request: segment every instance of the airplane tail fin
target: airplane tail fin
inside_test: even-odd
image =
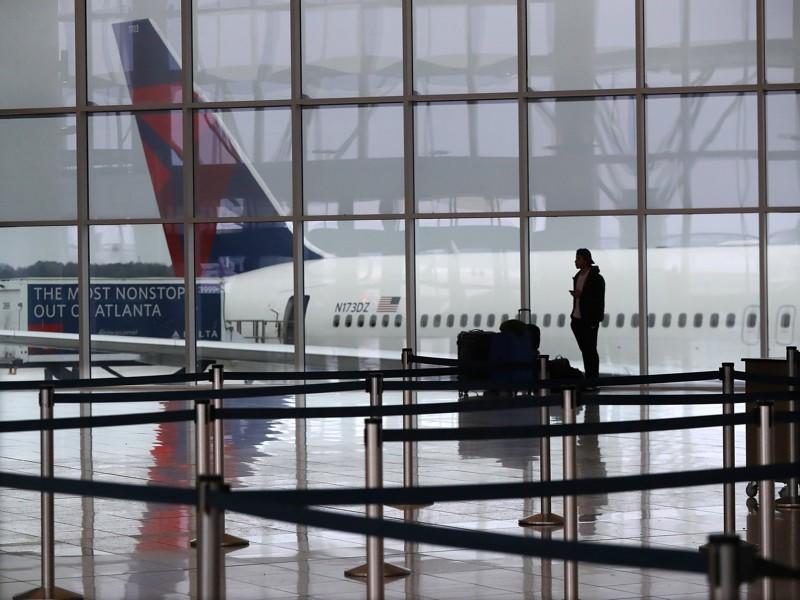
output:
[[[230,216],[255,217],[281,216],[276,198],[229,132],[217,114],[211,111],[197,111],[194,115],[194,138],[196,149],[194,211],[197,216],[207,217]],[[182,94],[182,74],[179,59],[149,18],[112,24],[132,103],[179,102]],[[196,274],[202,275],[234,250],[239,260],[225,262],[243,265],[245,269],[292,261],[293,233],[290,224],[279,222],[245,223],[237,228],[219,228],[213,223],[197,225],[196,230]],[[142,143],[161,218],[180,218],[183,213],[183,139],[181,114],[177,111],[139,111],[134,115]],[[183,275],[183,227],[168,223],[164,228],[169,250],[177,277]],[[317,250],[304,246],[304,259],[321,258]],[[234,242],[230,237],[237,234],[239,238]],[[194,100],[202,99],[194,92]]]

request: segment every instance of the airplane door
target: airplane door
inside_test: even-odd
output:
[[[295,306],[294,297],[292,294],[288,299],[286,304],[282,326],[281,338],[281,342],[287,344],[293,344],[294,342]],[[303,319],[305,317],[310,297],[309,295],[303,295]]]
[[[758,321],[759,321],[759,307],[755,305],[750,305],[745,308],[742,320],[742,339],[745,344],[750,345],[755,345],[759,344],[760,340]]]
[[[784,346],[788,346],[792,344],[794,340],[795,321],[796,313],[796,307],[789,305],[784,305],[779,308],[777,315],[776,326],[775,339],[777,343]]]

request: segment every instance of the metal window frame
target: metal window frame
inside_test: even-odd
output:
[[[89,15],[86,0],[75,0],[76,106],[0,109],[0,117],[75,115],[77,126],[77,215],[75,220],[3,221],[2,227],[69,225],[78,228],[80,373],[85,377],[91,372],[91,333],[89,307],[89,229],[94,225],[180,223],[184,228],[186,304],[185,309],[186,369],[193,372],[197,366],[194,227],[199,223],[235,221],[261,222],[284,221],[294,228],[294,298],[304,297],[303,245],[305,225],[307,221],[402,220],[405,225],[405,326],[406,346],[417,347],[417,307],[415,271],[415,232],[418,221],[433,218],[513,218],[519,220],[520,284],[520,307],[531,308],[530,271],[530,221],[531,217],[633,216],[637,223],[638,313],[647,315],[647,220],[650,215],[733,214],[757,213],[759,226],[760,356],[768,356],[769,344],[767,224],[770,213],[800,213],[800,206],[770,207],[767,200],[766,93],[779,91],[800,92],[800,83],[770,84],[766,82],[766,59],[765,0],[756,0],[756,84],[739,85],[687,86],[650,88],[645,84],[645,0],[635,0],[635,62],[636,82],[634,88],[542,91],[528,89],[528,51],[527,0],[517,0],[517,90],[487,93],[419,94],[413,90],[414,64],[413,0],[398,0],[401,7],[403,74],[402,95],[343,98],[307,98],[302,94],[302,0],[289,0],[292,92],[287,99],[201,102],[193,97],[194,0],[181,0],[182,61],[183,65],[183,101],[173,104],[125,105],[96,105],[89,102],[87,60]],[[668,94],[691,95],[747,91],[757,97],[757,121],[758,205],[754,207],[723,208],[655,209],[647,207],[647,160],[645,112],[647,98]],[[528,104],[535,99],[598,98],[609,96],[631,96],[635,103],[637,194],[636,207],[628,210],[533,211],[529,203],[529,141]],[[514,101],[518,107],[518,130],[519,210],[502,212],[420,213],[416,210],[414,183],[414,111],[417,104],[450,101],[476,102],[496,100]],[[402,213],[345,215],[305,215],[303,197],[303,109],[317,106],[399,104],[403,106],[405,204]],[[292,214],[282,217],[216,219],[195,216],[193,203],[194,167],[193,125],[196,111],[214,109],[255,109],[281,107],[291,110],[292,144]],[[184,214],[178,219],[92,219],[89,212],[88,165],[88,120],[92,114],[149,111],[154,110],[181,110],[183,125],[184,161]],[[304,320],[295,318],[295,369],[305,369],[305,339]],[[638,330],[639,368],[642,373],[649,372],[648,333],[645,320],[641,318]]]

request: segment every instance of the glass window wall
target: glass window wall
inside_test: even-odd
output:
[[[735,362],[744,357],[760,356],[759,317],[759,288],[758,217],[754,214],[688,214],[649,216],[647,222],[648,311],[657,315],[668,313],[691,315],[689,322],[677,328],[649,328],[649,356],[650,372],[657,373],[715,369],[724,361]],[[714,327],[711,317],[714,313],[729,315],[723,325]],[[737,368],[744,368],[739,362]]]
[[[291,93],[290,50],[290,21],[289,0],[248,0],[244,2],[232,2],[225,0],[193,0],[194,8],[194,84],[200,99],[208,101],[237,101],[290,98]]]
[[[528,86],[534,90],[584,90],[634,87],[636,83],[635,68],[635,0],[528,0]]]
[[[29,0],[23,1],[5,0],[0,5],[2,16],[0,20],[0,108],[56,107],[75,105],[75,20],[73,2],[55,2],[51,0]]]
[[[0,218],[4,221],[35,220],[59,220],[74,219],[77,215],[76,190],[77,186],[75,116],[62,116],[0,119]]]
[[[182,129],[182,117],[180,111],[148,111],[131,114],[105,113],[92,115],[89,121],[89,171],[90,213],[93,218],[125,219],[130,218],[179,218],[183,216]]]
[[[543,100],[529,103],[529,170],[530,202],[532,210],[573,210],[632,209],[636,207],[636,159],[635,108],[633,99],[626,96],[594,99]]]
[[[306,257],[304,278],[307,307],[305,315],[307,368],[315,370],[357,369],[380,368],[397,363],[405,343],[406,295],[405,290],[404,221],[359,220],[355,221],[313,221],[307,223],[305,241],[309,249],[321,256]]]
[[[62,366],[71,369],[77,367],[78,359],[76,344],[78,332],[77,263],[77,229],[72,226],[55,226],[51,227],[0,227],[0,247],[4,248],[0,262],[0,330],[17,333],[18,343],[4,342],[0,348],[2,363],[7,368],[15,367],[18,379],[43,380],[48,366],[58,369],[60,356]]]
[[[792,92],[785,93],[771,93],[766,96],[767,144],[767,192],[769,204],[773,206],[800,206],[800,96]]]
[[[293,370],[294,326],[295,317],[292,230],[287,222],[220,222],[195,225],[195,270],[198,275],[196,313],[198,348],[197,355],[200,365],[223,360],[235,360],[237,367],[243,370]]]
[[[752,94],[714,94],[710,95],[653,97],[647,99],[646,109],[647,163],[647,203],[650,208],[676,209],[689,208],[733,208],[758,206],[757,130],[756,97]]]
[[[800,82],[800,4],[795,0],[765,0],[765,47],[766,81],[771,84]]]
[[[768,324],[769,356],[785,358],[786,346],[800,346],[800,329],[797,322],[799,316],[797,299],[800,295],[798,288],[797,265],[798,248],[800,248],[800,214],[793,213],[770,214],[768,221]]]
[[[400,0],[348,0],[333,2],[322,0],[302,0],[303,92],[312,97],[354,97],[400,95],[403,90],[402,46],[402,13]]]
[[[195,115],[194,127],[197,144],[195,151],[195,215],[199,217],[218,218],[266,217],[291,215],[292,195],[291,154],[292,150],[291,117],[289,109],[277,108],[258,110],[198,111]]]
[[[132,0],[87,0],[88,96],[90,101],[96,104],[116,105],[123,104],[175,103],[182,101],[181,42],[181,0],[166,0],[159,2]]]
[[[304,161],[303,166],[303,190],[306,213],[313,215],[346,215],[402,212],[404,207],[403,108],[399,105],[376,105],[372,106],[337,106],[308,109],[303,112]]]
[[[645,18],[645,51],[646,81],[648,86],[700,86],[738,84],[751,84],[756,82],[756,0],[646,0],[644,8]]]
[[[98,366],[108,361],[123,360],[120,356],[120,338],[127,338],[124,352],[128,361],[176,370],[185,364],[184,336],[185,328],[184,310],[185,300],[182,238],[177,244],[177,226],[119,224],[94,226],[90,228],[90,321],[92,362]]]
[[[413,3],[414,9],[414,90],[420,94],[433,94],[504,91],[515,91],[517,87],[517,3],[510,0],[460,0],[444,3],[437,0],[418,0]]]
[[[573,366],[584,370],[581,354],[569,325],[573,307],[573,276],[577,273],[574,263],[576,249],[586,247],[590,249],[594,261],[606,283],[605,314],[631,315],[638,312],[638,274],[636,218],[631,216],[535,217],[530,220],[531,239],[530,248],[531,313],[541,332],[540,352],[552,356],[561,355],[568,358]],[[638,332],[633,328],[611,323],[609,318],[605,319],[598,333],[598,350],[601,374],[615,373],[639,374]]]
[[[517,104],[509,102],[487,102],[475,103],[453,102],[418,104],[415,108],[415,191],[418,210],[422,212],[463,212],[519,210],[519,153]]]
[[[456,339],[460,329],[434,324],[435,315],[466,314],[471,327],[480,328],[490,314],[516,314],[520,303],[519,223],[516,219],[500,218],[495,219],[476,218],[472,219],[421,219],[416,223],[417,325],[419,352],[450,356],[457,355]]]

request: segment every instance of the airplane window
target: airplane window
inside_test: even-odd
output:
[[[635,328],[639,326],[639,313],[634,313],[631,318],[631,327]]]
[[[351,314],[347,314],[345,318],[345,325],[346,327],[350,327],[352,324],[352,316]]]
[[[603,319],[602,326],[604,327],[608,327],[610,322],[610,315],[607,313],[605,313]]]
[[[667,328],[671,327],[671,313],[665,313],[662,317],[662,327]]]
[[[697,313],[694,315],[693,322],[693,326],[696,328],[702,327],[703,320],[703,316],[702,313]]]
[[[468,315],[466,314],[462,314],[460,318],[460,327],[466,327],[468,324]]]
[[[534,325],[538,324],[537,323],[537,314],[533,313],[531,316],[531,323]]]
[[[402,324],[402,315],[399,314],[395,316],[395,318],[394,323],[395,327],[400,327]]]
[[[363,327],[365,323],[365,316],[362,314],[358,316],[357,322],[357,326],[359,327]]]
[[[687,322],[687,314],[685,313],[680,313],[678,317],[678,327],[682,328],[686,326]]]
[[[382,318],[382,324],[381,322],[382,327],[387,327],[389,326],[390,318],[388,314],[384,314]]]
[[[494,315],[493,313],[488,315],[487,320],[487,327],[493,327],[495,323],[495,313]]]
[[[440,327],[441,323],[441,315],[438,314],[433,317],[433,326],[436,327]]]
[[[549,327],[551,322],[551,315],[548,313],[543,316],[543,326],[545,327]]]
[[[785,313],[781,316],[780,327],[783,328],[789,328],[791,323],[791,316],[789,313]]]
[[[719,323],[719,314],[717,313],[711,313],[709,323],[710,327],[714,328],[718,327]]]
[[[455,322],[455,317],[452,313],[447,316],[447,320],[446,323],[447,327],[453,327]]]
[[[480,327],[482,319],[482,317],[479,313],[474,316],[473,322],[473,326],[476,327]]]
[[[753,328],[756,326],[757,320],[757,316],[755,313],[751,313],[747,315],[747,320],[746,324],[748,328]]]
[[[337,314],[333,316],[333,327],[339,327],[340,321],[340,316],[341,315]]]
[[[726,317],[726,327],[730,328],[734,327],[736,318],[734,313],[728,313]]]
[[[653,328],[655,326],[655,322],[656,318],[654,313],[649,313],[648,316],[648,326],[649,328]]]
[[[501,323],[506,321],[509,320],[509,315],[506,313],[502,314]],[[534,323],[535,325],[535,320]]]
[[[625,317],[623,313],[618,313],[618,314],[616,318],[616,327],[621,327],[624,325]]]
[[[377,315],[374,315],[374,314],[370,316],[369,325],[371,327],[375,327],[377,323]]]
[[[423,327],[427,327],[428,323],[428,318],[429,318],[427,314],[423,314],[421,317],[420,322],[420,326]]]
[[[564,313],[558,315],[557,323],[558,327],[564,327],[566,317]]]

